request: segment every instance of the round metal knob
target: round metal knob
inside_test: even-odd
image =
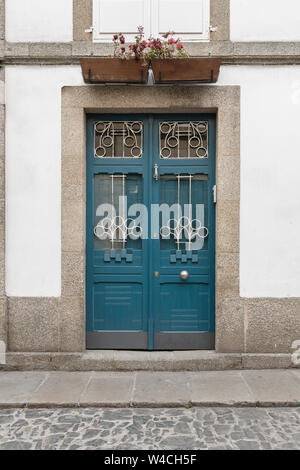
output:
[[[189,272],[185,270],[183,270],[182,272],[181,270],[180,277],[182,280],[187,280],[189,277]]]

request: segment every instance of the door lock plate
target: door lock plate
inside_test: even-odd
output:
[[[217,187],[215,184],[213,187],[213,201],[216,205],[217,201]]]

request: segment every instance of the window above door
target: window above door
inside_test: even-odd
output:
[[[138,26],[143,25],[146,39],[151,35],[155,37],[163,34],[171,30],[175,32],[183,41],[209,41],[210,11],[210,0],[167,0],[93,0],[93,40],[96,42],[111,42],[113,33],[122,32],[129,41],[133,40]]]

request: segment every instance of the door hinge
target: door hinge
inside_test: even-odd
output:
[[[85,28],[85,33],[93,33],[94,29],[94,27],[92,26],[90,27],[86,29]]]
[[[213,201],[216,205],[217,201],[217,187],[218,186],[214,185],[212,190],[213,192]]]

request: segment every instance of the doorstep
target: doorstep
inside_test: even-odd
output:
[[[10,352],[6,354],[6,365],[0,365],[0,370],[7,371],[24,371],[33,370],[56,371],[192,371],[211,371],[257,369],[281,369],[296,368],[292,363],[290,354],[280,354],[218,353],[213,351],[111,351],[86,351],[82,353],[19,353]]]
[[[1,419],[1,408],[24,407],[32,408],[85,407],[116,407],[157,408],[174,407],[178,408],[198,406],[207,407],[300,407],[300,370],[244,370],[244,371],[160,372],[57,372],[45,372],[41,371],[27,372],[0,372],[0,421]]]

